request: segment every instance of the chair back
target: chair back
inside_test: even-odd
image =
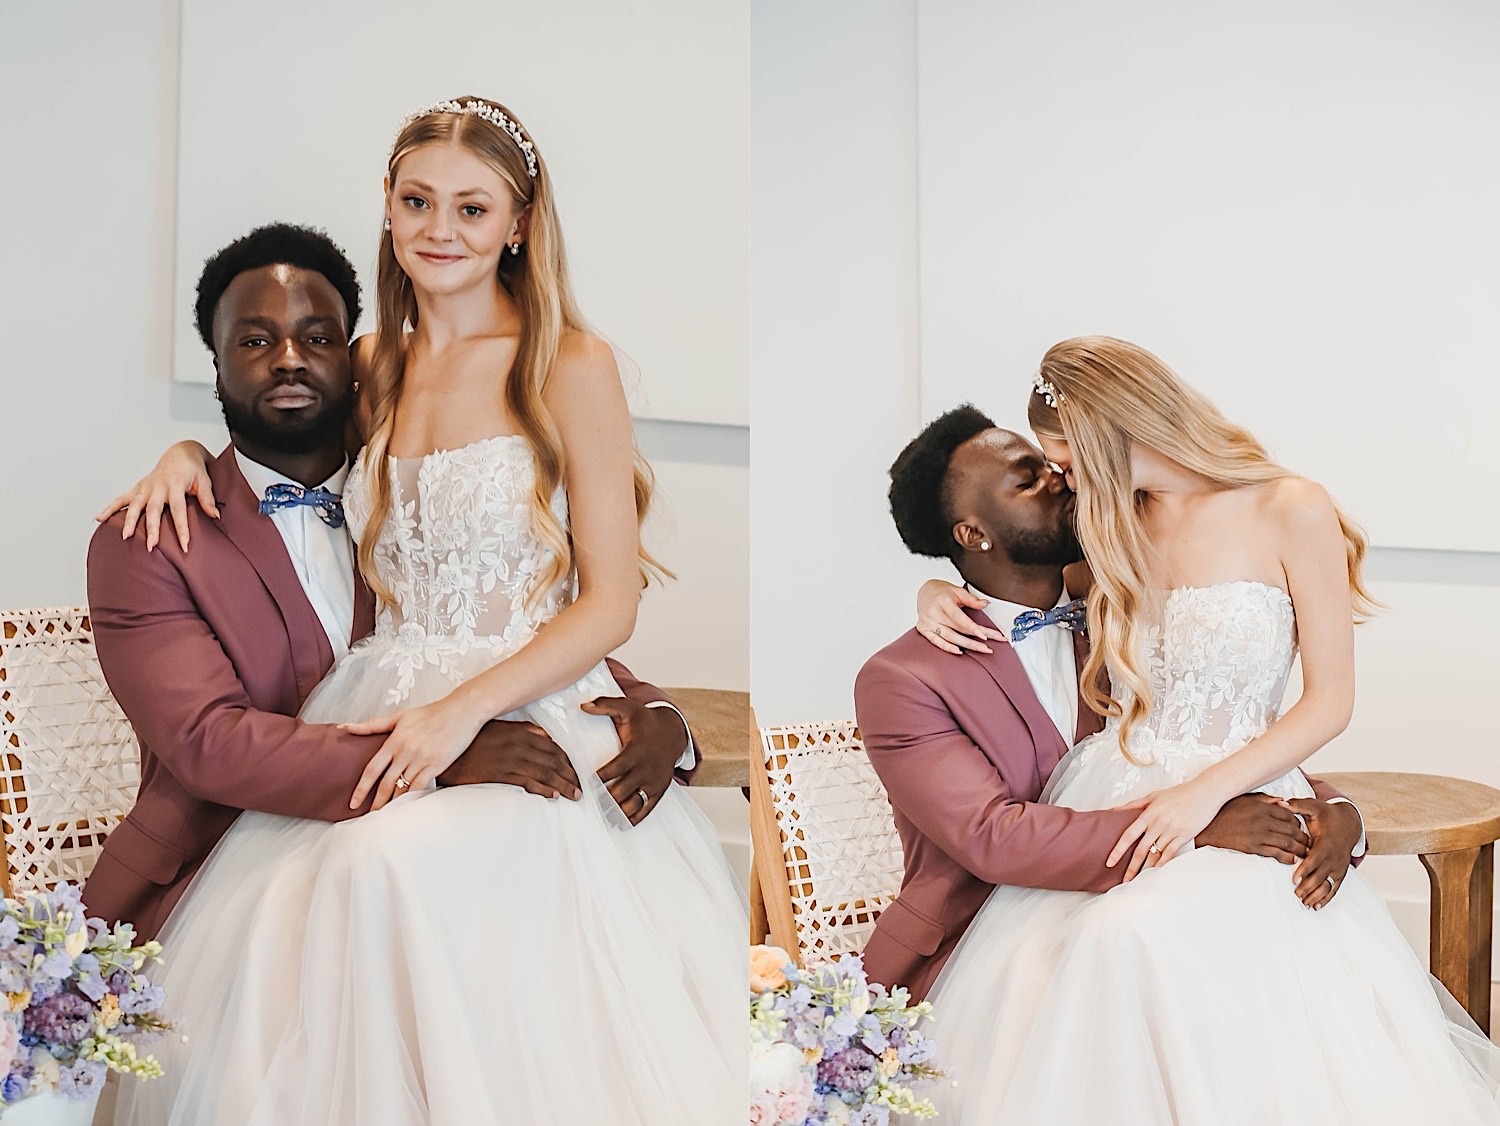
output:
[[[879,914],[898,894],[904,871],[903,855],[887,794],[870,764],[854,721],[761,728],[762,762],[751,773],[752,823],[756,872],[763,893],[771,938],[804,965],[863,949]]]
[[[96,654],[86,607],[0,612],[0,835],[4,859],[0,879],[6,896],[46,889],[63,880],[83,882],[97,858],[106,836],[133,806],[140,779],[140,749],[132,729],[108,690]]]

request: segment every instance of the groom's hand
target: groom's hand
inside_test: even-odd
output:
[[[1314,799],[1294,799],[1287,802],[1290,812],[1300,814],[1306,819],[1312,840],[1312,847],[1294,872],[1295,892],[1305,906],[1316,909],[1326,905],[1337,893],[1351,864],[1352,851],[1359,841],[1363,828],[1359,814],[1352,804],[1345,802],[1328,803]]]
[[[1195,839],[1195,845],[1217,847],[1254,855],[1268,856],[1286,864],[1293,864],[1308,856],[1312,841],[1293,812],[1277,798],[1265,794],[1253,793],[1231,799]]]
[[[619,754],[599,769],[598,775],[632,824],[637,825],[654,809],[673,781],[675,767],[688,745],[688,735],[684,720],[674,709],[667,707],[650,708],[628,697],[602,697],[581,706],[583,711],[597,715],[607,715],[613,720],[622,746]]]
[[[544,729],[537,724],[513,721],[493,720],[483,726],[473,742],[437,779],[439,785],[450,786],[483,783],[502,783],[518,786],[530,793],[549,798],[560,797],[576,800],[581,796],[581,785],[570,760]]]

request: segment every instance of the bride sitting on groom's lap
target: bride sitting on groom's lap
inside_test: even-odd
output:
[[[1062,341],[1046,353],[1027,402],[1040,449],[965,407],[938,418],[891,467],[891,511],[910,550],[952,560],[966,584],[927,583],[919,600],[919,626],[869,659],[856,681],[856,707],[865,745],[892,801],[908,864],[901,894],[879,919],[865,956],[872,978],[909,986],[932,1002],[952,1083],[936,1094],[942,1122],[1187,1124],[1500,1122],[1500,1054],[1418,963],[1379,897],[1349,865],[1364,843],[1359,814],[1344,798],[1304,776],[1299,764],[1345,728],[1354,703],[1353,624],[1373,607],[1360,576],[1366,541],[1321,487],[1273,463],[1260,445],[1144,349],[1107,337]],[[1297,703],[1277,714],[1292,663],[1300,648],[1304,689]]]

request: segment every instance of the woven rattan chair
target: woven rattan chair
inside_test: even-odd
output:
[[[97,659],[86,607],[0,612],[0,814],[0,835],[5,863],[0,869],[0,883],[7,895],[48,888],[63,880],[80,882],[89,874],[107,834],[133,806],[140,778],[140,752],[133,731],[108,690]]]
[[[751,770],[751,821],[755,853],[754,872],[771,940],[804,965],[862,950],[881,911],[896,897],[903,875],[903,855],[888,798],[868,759],[854,722],[761,728],[761,768]]]

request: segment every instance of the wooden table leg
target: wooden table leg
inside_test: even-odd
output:
[[[1494,871],[1493,843],[1478,848],[1420,855],[1420,859],[1429,874],[1431,889],[1430,938],[1430,970],[1464,1007],[1487,1035],[1490,1025],[1492,926]]]

